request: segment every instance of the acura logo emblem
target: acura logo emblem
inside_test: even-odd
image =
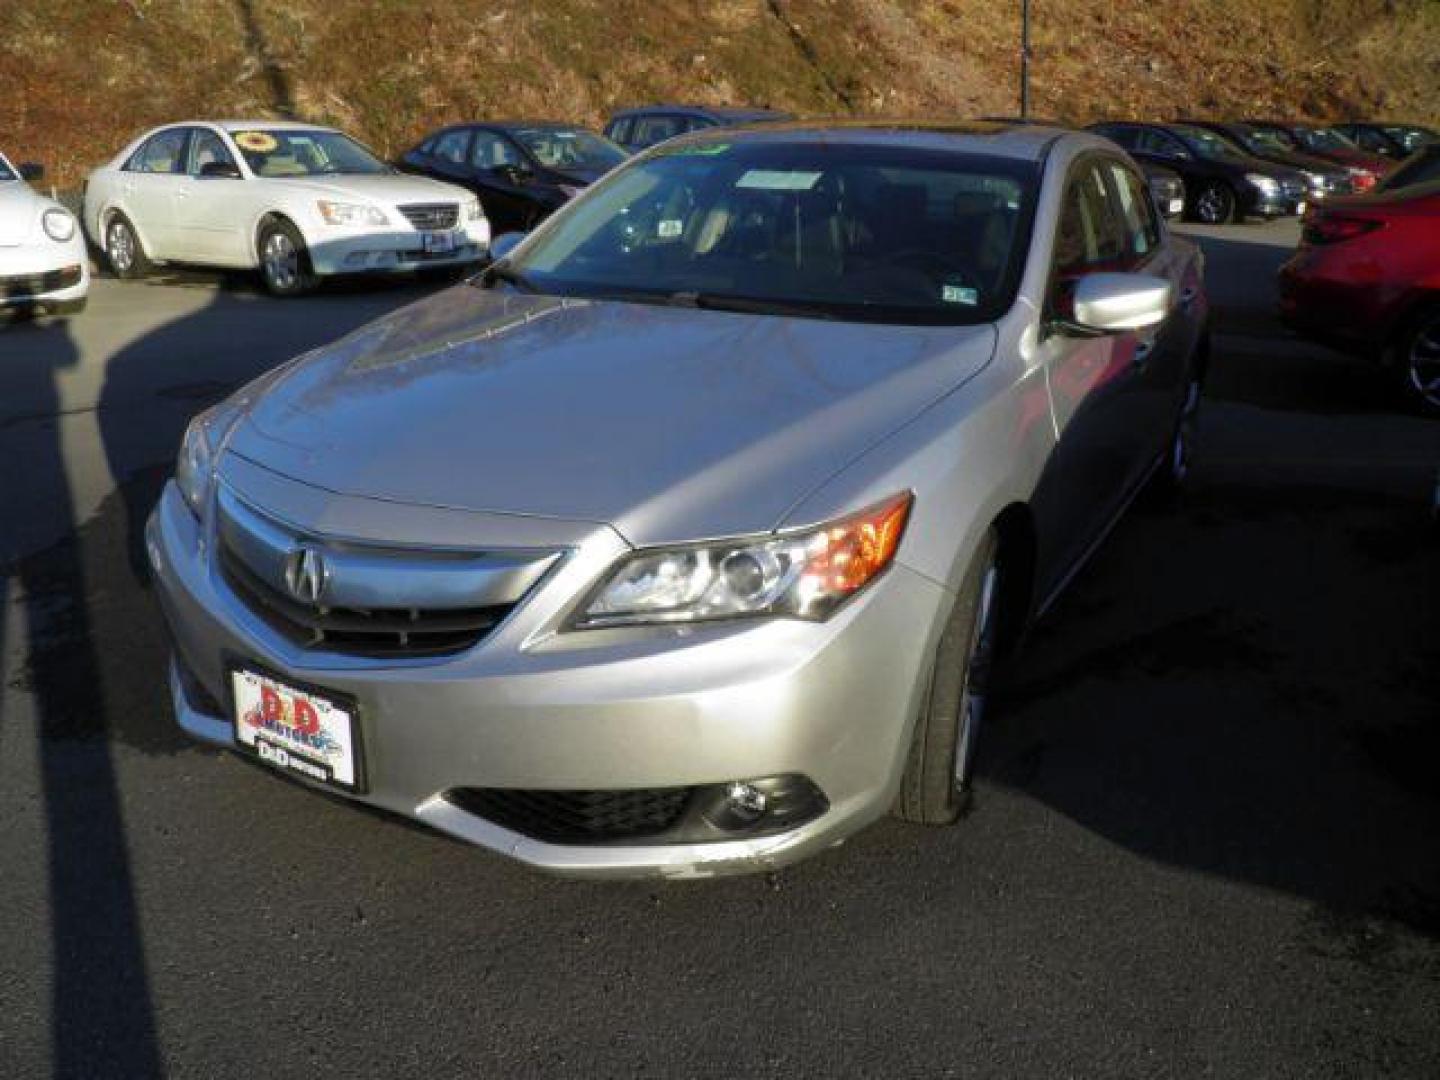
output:
[[[329,577],[329,568],[322,554],[316,548],[302,547],[291,552],[287,557],[284,570],[285,583],[289,591],[296,599],[309,604],[317,604],[325,592]]]

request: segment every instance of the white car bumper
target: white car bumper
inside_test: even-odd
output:
[[[449,230],[426,232],[412,229],[318,235],[310,239],[310,256],[314,272],[322,276],[362,273],[404,272],[433,267],[459,266],[480,261],[488,254],[490,235],[489,222],[482,220]]]
[[[68,308],[77,306],[87,296],[90,276],[86,250],[78,236],[65,244],[48,243],[43,246],[0,247],[0,308],[29,307]]]

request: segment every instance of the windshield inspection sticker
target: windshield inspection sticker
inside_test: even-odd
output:
[[[658,221],[657,230],[658,236],[662,238],[673,238],[678,237],[682,234],[683,228],[683,222],[678,219],[667,219]]]
[[[234,134],[233,138],[236,145],[243,150],[258,153],[269,153],[274,151],[279,145],[275,137],[267,132],[255,131],[245,131]]]
[[[955,303],[973,306],[978,303],[978,290],[974,288],[952,285],[942,285],[942,301],[949,303]]]
[[[787,191],[807,191],[813,188],[823,174],[817,171],[789,171],[752,169],[744,173],[735,184],[737,188],[745,189]]]

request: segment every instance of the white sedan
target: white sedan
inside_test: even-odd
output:
[[[142,277],[156,262],[259,269],[267,288],[278,296],[307,292],[320,276],[457,267],[478,262],[488,253],[490,226],[476,197],[459,187],[420,177],[402,175],[351,138],[335,130],[304,123],[268,121],[183,123],[157,128],[138,139],[89,177],[84,202],[84,226],[118,278]]]
[[[0,310],[42,310],[70,314],[83,308],[89,287],[89,272],[84,240],[74,217],[61,204],[38,193],[26,181],[39,178],[39,166],[15,167],[0,153]]]

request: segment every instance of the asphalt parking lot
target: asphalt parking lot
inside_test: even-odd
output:
[[[960,828],[935,832],[884,822],[838,849],[778,875],[689,884],[580,884],[549,879],[403,822],[307,792],[237,759],[192,746],[174,731],[164,687],[165,645],[144,576],[138,535],[188,417],[250,377],[424,293],[415,285],[343,288],[302,301],[272,302],[241,281],[199,275],[143,285],[97,280],[88,312],[73,322],[0,327],[0,1076],[712,1076],[1437,1077],[1440,1062],[1440,541],[1428,517],[1440,456],[1440,423],[1398,413],[1383,381],[1363,365],[1286,339],[1270,317],[1270,275],[1296,240],[1292,223],[1203,230],[1219,333],[1192,492],[1179,508],[1144,508],[1129,516],[1011,666],[981,762],[976,808]]]

